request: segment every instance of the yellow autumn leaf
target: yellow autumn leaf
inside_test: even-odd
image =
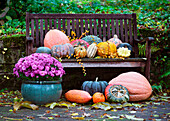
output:
[[[73,113],[70,115],[75,116],[80,115],[77,113]]]
[[[84,117],[70,117],[73,119],[80,120],[84,120]]]

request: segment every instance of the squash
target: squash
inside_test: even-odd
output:
[[[77,47],[74,48],[76,58],[77,57],[84,58],[87,54],[87,52],[85,48],[81,46]]]
[[[108,83],[105,81],[98,81],[98,77],[97,76],[95,81],[84,81],[81,87],[81,89],[90,93],[90,95],[92,95],[97,92],[100,92],[104,94],[105,90],[106,86],[107,88]]]
[[[119,75],[115,78],[114,78],[108,83],[111,84],[121,85],[127,88],[129,92],[130,97],[129,101],[140,101],[145,100],[150,97],[150,96],[152,93],[152,88],[148,80],[141,74],[137,72],[125,72],[127,73],[123,73]]]
[[[129,93],[126,87],[125,87],[121,85],[113,85],[111,84],[107,86],[105,90],[105,94],[106,100],[108,100],[110,102],[120,102],[118,103],[127,102],[129,99]]]
[[[69,101],[77,103],[85,103],[89,102],[92,98],[92,97],[88,92],[81,90],[69,90],[69,91],[65,93],[65,98]]]
[[[69,57],[73,56],[74,52],[74,48],[73,47],[70,43],[67,43],[63,45],[55,45],[51,48],[51,52],[52,56],[59,58],[65,57]]]
[[[47,47],[38,47],[36,51],[36,53],[44,53],[51,54],[51,49],[50,49]]]
[[[96,43],[92,43],[87,49],[87,56],[88,58],[92,58],[96,55],[97,51],[97,44]]]
[[[117,49],[118,56],[122,57],[126,57],[125,58],[130,56],[131,54],[131,50],[128,50],[128,48],[120,47]]]
[[[97,44],[103,41],[98,37],[94,35],[89,35],[84,37],[81,39],[89,43],[90,46],[93,42],[94,42],[98,43]]]
[[[77,39],[72,41],[69,43],[73,45],[73,47],[81,46],[85,47],[86,50],[89,46],[89,45],[90,44],[85,41],[81,39]]]
[[[104,97],[103,93],[98,92],[94,93],[93,97],[92,95],[93,103],[104,102],[105,102],[105,95]]]
[[[105,57],[114,55],[117,51],[116,46],[114,43],[108,41],[106,42],[101,42],[96,46],[98,47],[97,54],[100,56]]]
[[[120,43],[117,47],[118,50],[120,47],[128,48],[128,51],[129,49],[132,53],[133,49],[132,46],[128,43]]]
[[[65,44],[70,42],[68,37],[66,36],[67,35],[62,32],[62,31],[55,29],[48,31],[45,36],[44,41],[44,46],[50,48],[51,50],[52,46],[56,45],[60,45]]]
[[[123,42],[118,38],[119,37],[115,34],[113,38],[112,38],[107,41],[113,42],[116,46],[116,47],[121,43]]]

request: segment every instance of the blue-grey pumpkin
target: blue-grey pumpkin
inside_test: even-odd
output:
[[[105,90],[105,89],[108,85],[109,84],[105,81],[98,81],[97,82],[98,78],[97,76],[96,81],[87,81],[83,82],[82,87],[81,86],[82,90],[86,91],[90,93],[90,95],[92,95],[96,92],[100,92],[104,94]]]
[[[67,43],[63,45],[55,45],[51,48],[51,52],[52,56],[59,58],[65,57],[69,57],[73,56],[74,52],[74,48],[73,47],[70,43]]]
[[[51,54],[51,49],[50,49],[47,47],[38,47],[36,51],[36,53],[44,53]]]

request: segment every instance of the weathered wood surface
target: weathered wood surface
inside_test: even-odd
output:
[[[83,59],[63,59],[62,62],[63,67],[68,68],[76,67],[74,68],[81,67],[93,67],[91,68],[96,67],[145,67],[146,62],[146,58],[133,58],[123,59],[125,60],[121,59],[111,59],[107,58],[103,59],[95,59],[85,58]],[[79,64],[80,61],[83,64]]]

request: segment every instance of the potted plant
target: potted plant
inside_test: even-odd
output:
[[[30,101],[39,105],[48,103],[56,101],[59,99],[62,93],[62,88],[61,84],[62,80],[62,76],[66,73],[65,72],[62,66],[61,62],[60,62],[49,54],[43,53],[36,53],[32,54],[23,58],[20,58],[18,62],[16,63],[14,68],[13,71],[14,75],[21,80],[22,80],[21,91],[22,97],[23,95],[24,100]]]

